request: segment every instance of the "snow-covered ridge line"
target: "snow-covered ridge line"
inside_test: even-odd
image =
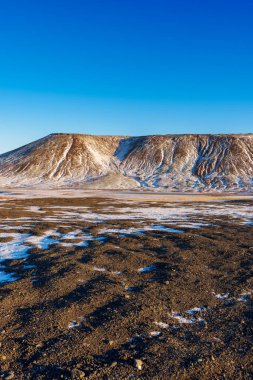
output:
[[[253,134],[203,135],[158,135],[134,137],[118,136],[98,136],[75,134],[53,134],[10,152],[0,155],[0,186],[31,186],[46,185],[50,187],[69,186],[81,186],[87,188],[106,189],[127,189],[141,187],[152,188],[164,191],[201,190],[211,191],[228,190],[247,190],[253,188]]]

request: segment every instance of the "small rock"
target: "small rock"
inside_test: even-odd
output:
[[[143,361],[139,359],[135,359],[135,363],[136,367],[138,370],[142,370]]]

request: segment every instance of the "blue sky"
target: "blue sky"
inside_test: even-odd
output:
[[[114,134],[135,135],[165,133],[241,133],[253,131],[253,2],[249,0],[166,0],[147,1],[137,0],[91,0],[50,0],[9,0],[0,3],[0,125],[1,133],[0,152],[4,152],[53,132],[73,132],[97,134]]]

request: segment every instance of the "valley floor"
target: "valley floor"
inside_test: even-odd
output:
[[[131,193],[94,193],[84,196],[67,190],[47,193],[31,191],[30,196],[20,191],[3,194],[0,209],[0,378],[25,380],[36,379],[118,379],[253,379],[252,347],[253,251],[252,239],[253,227],[253,202],[251,197],[219,194],[206,199],[206,195],[172,195]]]

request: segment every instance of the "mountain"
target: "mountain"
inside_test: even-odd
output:
[[[245,190],[253,188],[253,134],[223,135],[158,135],[134,137],[118,136],[98,136],[75,134],[52,134],[13,151],[0,155],[0,185],[5,186],[76,186],[84,188],[118,188],[127,189],[141,187],[166,191],[197,190]]]

